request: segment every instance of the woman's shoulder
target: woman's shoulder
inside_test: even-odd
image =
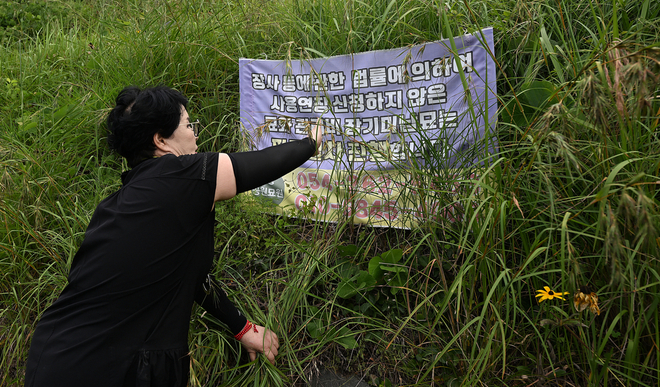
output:
[[[199,153],[179,156],[167,155],[162,157],[160,176],[176,176],[194,179],[215,181],[219,154],[214,152]]]
[[[123,181],[124,185],[147,179],[162,178],[178,178],[209,181],[215,181],[219,153],[209,152],[186,155],[179,156],[171,155],[165,155],[157,158],[145,160],[123,176]]]

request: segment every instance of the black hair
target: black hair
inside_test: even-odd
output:
[[[179,92],[166,86],[159,86],[143,89],[134,86],[130,86],[123,89],[116,98],[116,105],[109,114],[107,118],[107,124],[108,134],[107,141],[110,148],[116,151],[127,160],[129,166],[133,168],[142,161],[153,157],[156,148],[152,137],[158,132],[165,138],[169,138],[179,125],[182,109],[187,107],[188,99]]]

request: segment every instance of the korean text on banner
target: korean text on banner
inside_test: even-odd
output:
[[[455,170],[481,163],[494,148],[495,144],[490,135],[495,124],[497,107],[492,27],[472,34],[411,47],[308,60],[288,61],[240,59],[240,103],[242,128],[253,149],[260,149],[307,136],[311,124],[321,117],[326,139],[318,155],[290,174],[254,190],[253,195],[270,199],[276,203],[280,211],[290,209],[318,220],[335,221],[342,219],[379,226],[409,227],[432,212],[438,215],[437,204],[420,197],[420,188],[408,168]]]

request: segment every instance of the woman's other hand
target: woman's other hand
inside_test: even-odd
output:
[[[240,341],[243,346],[247,349],[251,361],[255,360],[258,353],[264,353],[265,355],[272,364],[275,364],[275,357],[278,353],[279,344],[279,340],[276,334],[272,331],[261,326],[255,324],[256,332],[255,329],[251,329],[243,335]]]

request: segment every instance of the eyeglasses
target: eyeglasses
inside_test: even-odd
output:
[[[198,138],[199,132],[200,122],[201,121],[197,120],[196,121],[185,124],[187,128],[192,130],[196,138],[197,136]]]

